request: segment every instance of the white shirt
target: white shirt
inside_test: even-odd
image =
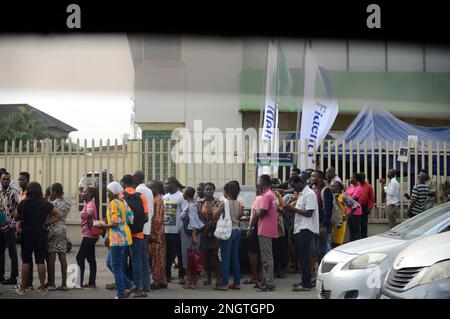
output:
[[[173,194],[168,193],[163,196],[164,204],[164,213],[165,211],[164,217],[165,233],[171,234],[175,234],[179,233],[181,224],[180,219],[181,213],[185,207],[188,203],[184,198],[182,192],[178,191]]]
[[[386,201],[387,205],[397,205],[399,204],[400,190],[400,186],[398,182],[395,178],[393,178],[384,186],[384,190],[386,194]]]
[[[153,216],[154,212],[154,199],[152,191],[143,183],[138,186],[137,186],[135,190],[145,196],[147,200],[149,212],[148,213],[148,222],[144,224],[144,226],[143,231],[144,235],[150,235],[151,229],[151,220]]]
[[[299,233],[303,229],[307,229],[316,234],[320,233],[319,232],[319,215],[318,202],[316,194],[313,190],[306,186],[303,190],[299,195],[295,208],[302,210],[315,210],[310,218],[297,213],[295,213],[294,226],[293,234]]]

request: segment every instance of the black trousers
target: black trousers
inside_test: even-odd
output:
[[[77,264],[80,268],[80,277],[81,279],[80,284],[83,285],[84,274],[85,268],[85,260],[87,259],[90,269],[89,282],[87,282],[91,285],[95,285],[96,279],[97,267],[95,255],[95,246],[98,238],[93,238],[83,237],[80,248],[76,257]]]
[[[368,210],[368,206],[366,205],[364,206],[362,206],[361,225],[361,238],[366,238],[368,235],[368,214],[369,216]]]
[[[280,270],[288,266],[289,262],[288,240],[286,236],[281,236],[283,237],[273,238],[272,241],[272,247],[274,262],[274,269],[276,270]]]
[[[169,280],[171,278],[171,274],[172,266],[176,255],[178,259],[178,277],[185,277],[185,269],[183,268],[183,264],[181,250],[181,243],[180,234],[165,234],[166,240],[166,276]]]
[[[11,262],[11,278],[18,278],[18,258],[16,246],[16,238],[15,236],[16,232],[15,228],[9,227],[0,231],[0,277],[3,278],[5,274],[5,249],[8,248],[9,255]]]
[[[347,225],[349,226],[350,236],[350,241],[354,241],[360,239],[361,239],[361,217],[360,215],[354,216],[356,215],[351,215],[348,221]]]
[[[303,229],[298,233],[294,234],[294,239],[298,248],[298,256],[299,256],[302,275],[302,287],[307,288],[312,288],[311,277],[312,277],[311,270],[311,244],[314,239],[314,233],[307,229]]]

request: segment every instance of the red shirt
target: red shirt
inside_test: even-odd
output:
[[[374,206],[375,201],[373,188],[369,183],[365,182],[360,184],[362,191],[361,198],[360,196],[359,202],[361,206],[368,206],[368,210],[370,211]]]

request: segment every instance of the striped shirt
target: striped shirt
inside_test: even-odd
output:
[[[428,197],[429,189],[428,185],[424,184],[416,184],[412,190],[411,199],[414,199],[415,201],[414,205],[412,209],[412,215],[416,215],[424,211],[425,209],[424,205]]]

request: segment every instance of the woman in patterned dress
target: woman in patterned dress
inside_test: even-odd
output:
[[[67,290],[66,282],[67,274],[67,263],[66,256],[68,239],[67,238],[67,232],[65,222],[71,207],[71,203],[69,199],[64,198],[63,186],[59,183],[54,183],[51,187],[50,201],[51,201],[55,208],[59,210],[63,218],[50,226],[48,236],[49,269],[48,290]],[[58,254],[59,260],[61,266],[62,282],[60,287],[56,288],[55,281],[55,272],[56,254]]]
[[[213,209],[218,208],[221,203],[218,198],[214,197],[215,187],[213,183],[209,182],[205,184],[204,192],[206,196],[198,201],[199,209],[205,220],[206,225],[205,230],[201,235],[201,244],[203,249],[205,249],[205,269],[207,273],[207,279],[202,283],[206,286],[211,285],[212,279],[212,270],[214,267],[215,273],[216,283],[219,283],[221,272],[221,265],[218,257],[219,241],[214,237],[214,233],[218,219],[213,218]]]
[[[154,291],[162,288],[167,288],[166,274],[165,272],[166,250],[165,236],[164,217],[164,203],[161,195],[164,193],[164,186],[162,182],[153,180],[147,186],[152,190],[154,197],[154,214],[152,218],[152,223],[151,232],[149,240],[149,253],[151,261],[151,265],[153,282],[151,287]]]

